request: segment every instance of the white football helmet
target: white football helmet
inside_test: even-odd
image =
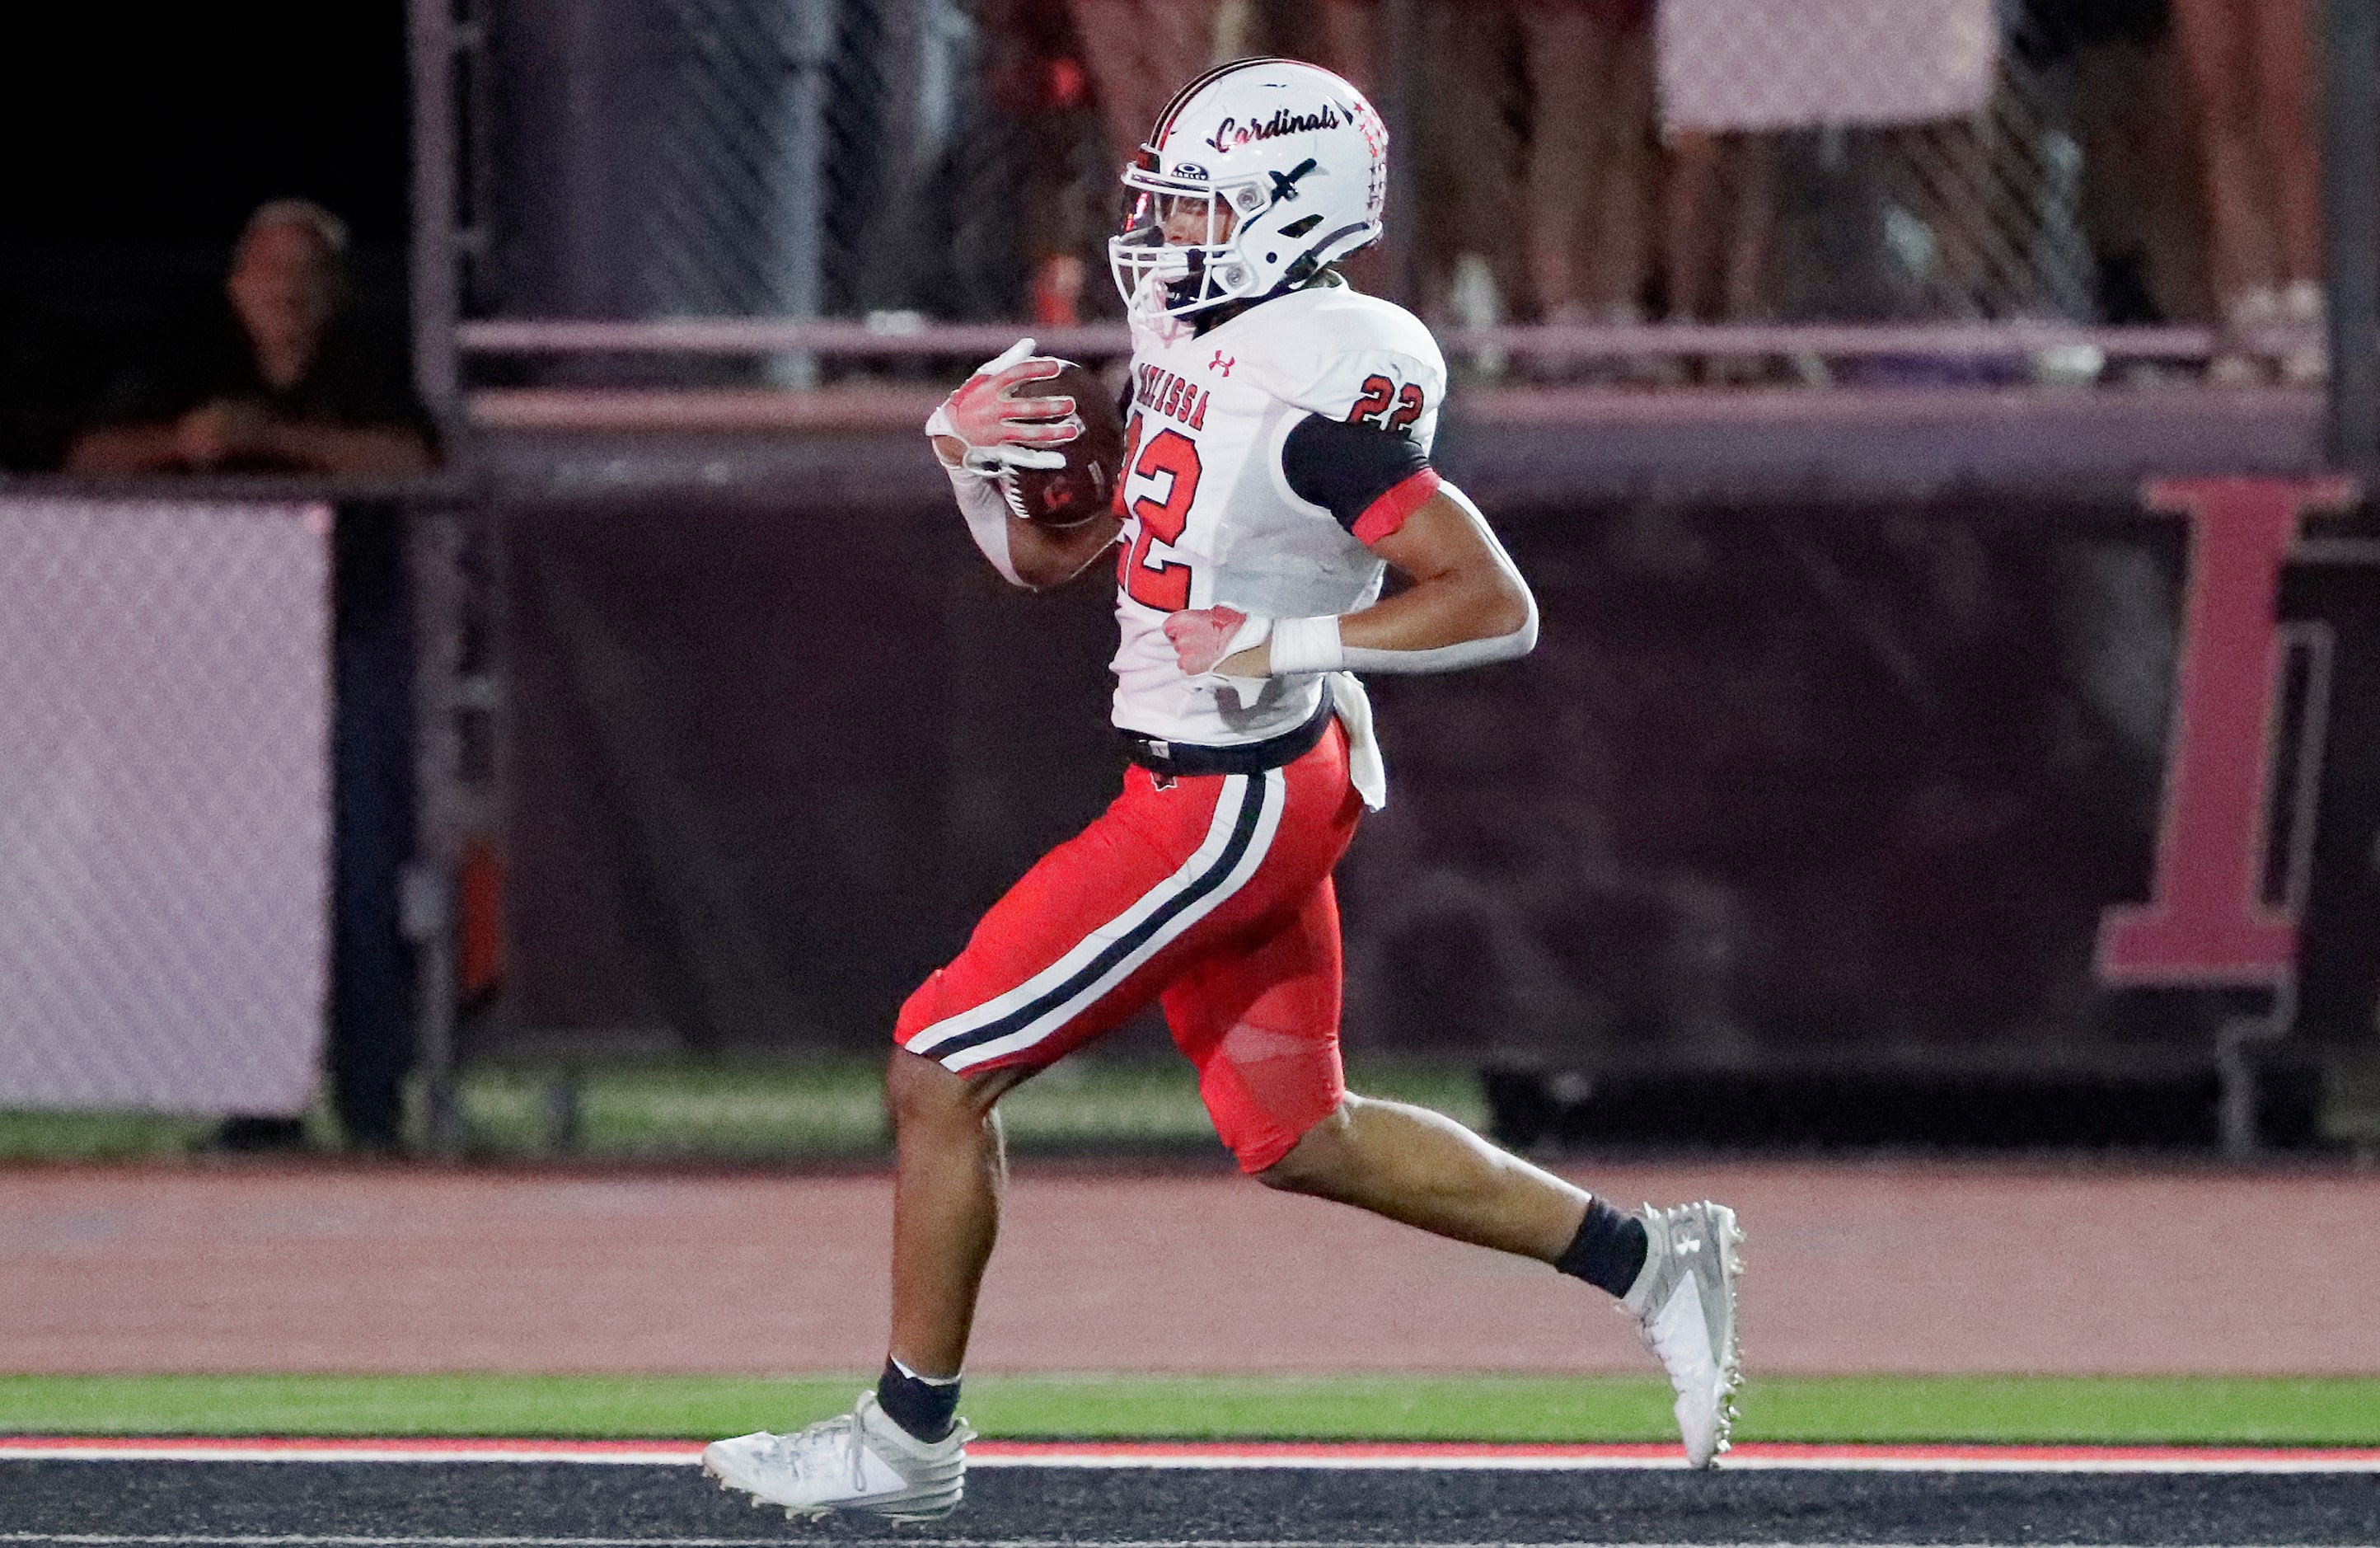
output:
[[[1129,199],[1122,231],[1109,244],[1111,273],[1128,306],[1137,314],[1183,316],[1229,303],[1261,299],[1304,283],[1324,265],[1361,250],[1381,235],[1388,133],[1379,114],[1350,82],[1314,65],[1281,58],[1249,58],[1222,65],[1194,80],[1174,98],[1123,177]],[[1195,239],[1169,244],[1168,225]]]

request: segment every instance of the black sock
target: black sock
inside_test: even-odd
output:
[[[1599,1198],[1592,1198],[1577,1235],[1554,1265],[1561,1272],[1592,1283],[1617,1297],[1624,1296],[1641,1271],[1647,1253],[1647,1238],[1644,1224],[1633,1215],[1621,1213]]]
[[[960,1389],[959,1379],[929,1380],[914,1374],[889,1357],[877,1388],[878,1401],[883,1411],[913,1437],[929,1444],[939,1443],[952,1433]]]

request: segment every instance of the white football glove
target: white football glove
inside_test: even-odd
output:
[[[1008,469],[1056,469],[1065,466],[1065,457],[1052,448],[1076,439],[1085,428],[1071,396],[1017,397],[1011,395],[1022,384],[1058,376],[1064,363],[1053,358],[1034,356],[1035,340],[1026,336],[980,368],[934,411],[925,426],[929,436],[950,436],[965,445],[961,465],[971,472],[989,479]]]

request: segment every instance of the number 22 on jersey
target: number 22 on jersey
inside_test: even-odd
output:
[[[1118,481],[1114,501],[1115,514],[1137,519],[1137,535],[1119,558],[1119,583],[1129,597],[1144,605],[1168,614],[1186,608],[1190,603],[1192,567],[1151,555],[1152,542],[1178,543],[1185,530],[1202,472],[1197,446],[1189,437],[1171,428],[1162,429],[1143,445],[1144,417],[1135,411],[1129,429],[1123,461],[1127,475]],[[1162,485],[1162,499],[1148,494],[1126,500],[1136,480]]]
[[[1427,403],[1423,388],[1410,384],[1402,386],[1386,375],[1375,373],[1365,378],[1362,394],[1347,417],[1348,422],[1369,425],[1402,433],[1419,419]]]

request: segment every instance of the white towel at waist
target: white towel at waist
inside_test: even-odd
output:
[[[1366,689],[1353,673],[1342,671],[1330,675],[1334,711],[1347,736],[1350,781],[1368,810],[1378,811],[1385,806],[1387,791],[1385,766],[1374,728],[1372,711]]]

